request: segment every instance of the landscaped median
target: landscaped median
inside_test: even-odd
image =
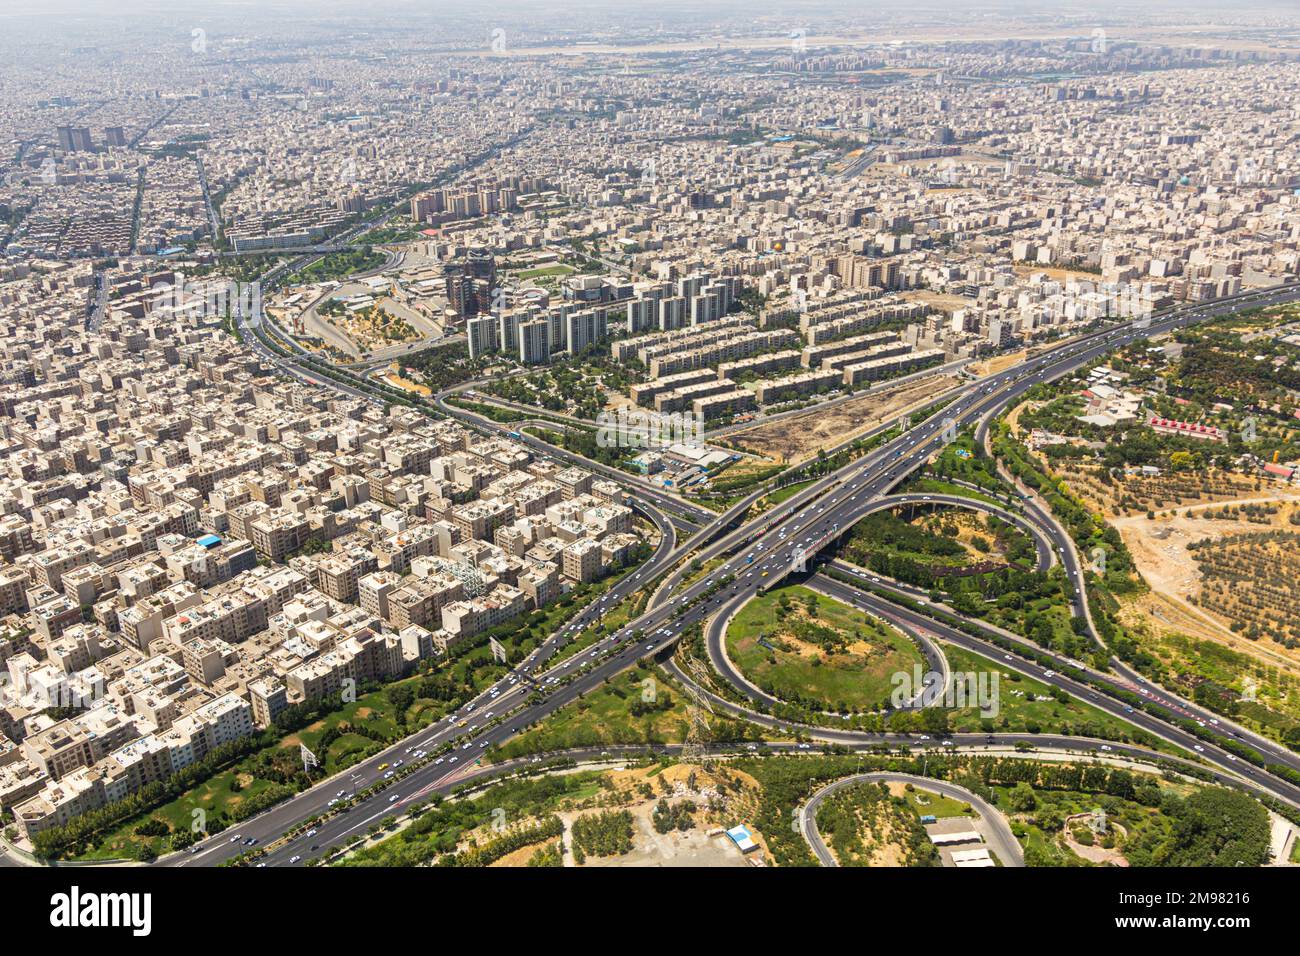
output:
[[[894,673],[911,673],[915,666],[925,666],[925,658],[913,641],[893,627],[837,601],[798,585],[779,588],[751,600],[729,620],[725,640],[727,656],[746,679],[774,698],[822,711],[855,713],[879,710],[889,704]]]

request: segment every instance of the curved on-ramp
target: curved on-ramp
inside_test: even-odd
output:
[[[855,521],[880,511],[905,506],[956,507],[988,514],[1016,527],[1030,536],[1034,543],[1037,557],[1035,570],[1044,571],[1051,567],[1055,554],[1050,536],[1042,527],[1024,516],[996,504],[980,499],[948,494],[905,493],[885,496],[871,502],[860,510]]]

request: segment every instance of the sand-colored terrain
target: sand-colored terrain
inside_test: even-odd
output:
[[[999,355],[980,362],[973,363],[967,368],[971,373],[979,377],[983,377],[999,373],[1022,363],[1028,355],[1026,350],[1021,350],[1016,352]],[[1017,413],[1022,406],[1018,406]]]
[[[1141,515],[1109,519],[1121,535],[1151,593],[1126,603],[1121,616],[1127,621],[1143,625],[1157,636],[1170,632],[1216,641],[1271,665],[1294,669],[1300,666],[1300,654],[1272,641],[1252,641],[1233,632],[1229,620],[1195,605],[1192,600],[1202,593],[1204,581],[1195,556],[1188,549],[1189,544],[1207,539],[1216,540],[1273,529],[1289,529],[1288,515],[1300,507],[1300,493],[1290,492],[1278,495],[1274,486],[1273,494],[1227,502],[1204,502],[1158,513],[1153,521]],[[1243,519],[1204,518],[1211,509],[1217,513],[1228,504],[1258,504],[1275,501],[1282,506],[1266,525]]]
[[[813,408],[804,413],[736,432],[731,437],[734,443],[748,451],[784,463],[797,463],[815,457],[819,450],[829,450],[903,414],[923,407],[958,381],[953,376],[921,379],[890,390],[829,406]]]

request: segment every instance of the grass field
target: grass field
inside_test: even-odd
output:
[[[796,482],[775,490],[767,495],[763,500],[772,505],[777,505],[784,502],[809,486],[814,483],[813,479],[804,481]]]
[[[1184,753],[1178,749],[1150,737],[1139,729],[1105,713],[1083,701],[1072,697],[1066,703],[1052,696],[1050,687],[1042,682],[1007,671],[988,658],[944,643],[942,647],[953,673],[999,673],[997,715],[992,717],[982,717],[979,708],[974,706],[949,710],[949,727],[954,732],[1018,732],[1075,735],[1101,739],[1141,743],[1167,752]]]
[[[972,809],[968,803],[932,792],[914,788],[910,789],[904,788],[901,793],[903,797],[919,816],[931,815],[937,818],[944,818],[973,815]]]
[[[843,712],[874,710],[887,703],[892,689],[891,675],[899,671],[911,672],[913,665],[925,663],[915,643],[895,629],[848,606],[800,586],[782,587],[751,601],[730,622],[725,639],[728,656],[750,681],[780,699]]]
[[[494,756],[500,759],[583,746],[611,744],[659,744],[681,742],[687,717],[684,696],[674,688],[668,688],[652,667],[638,667],[619,675],[584,697],[562,708],[538,725],[529,729],[500,749]]]
[[[551,276],[562,276],[571,274],[576,271],[573,267],[561,264],[534,268],[521,271],[517,277],[522,280]]]
[[[1005,500],[1000,500],[992,495],[939,479],[926,477],[909,484],[905,490],[910,493],[920,493],[941,494],[974,499],[988,503],[1007,507]]]

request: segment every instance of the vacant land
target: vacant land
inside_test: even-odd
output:
[[[951,376],[937,376],[829,406],[813,408],[804,413],[739,431],[730,436],[736,445],[755,454],[784,463],[797,463],[815,457],[818,452],[828,450],[934,400],[935,396],[955,384],[957,379]]]
[[[1000,355],[969,365],[968,369],[972,374],[982,377],[999,373],[1022,363],[1028,355],[1026,349],[1014,352]]]
[[[1293,499],[1253,499],[1197,505],[1157,513],[1153,519],[1137,516],[1111,519],[1133,557],[1135,565],[1156,596],[1144,600],[1130,613],[1146,620],[1157,632],[1174,627],[1191,637],[1214,640],[1272,665],[1300,667],[1300,649],[1291,630],[1294,619],[1289,598],[1279,598],[1278,589],[1288,589],[1300,571],[1291,548],[1255,539],[1258,534],[1294,529],[1292,516],[1300,516],[1300,508]]]

